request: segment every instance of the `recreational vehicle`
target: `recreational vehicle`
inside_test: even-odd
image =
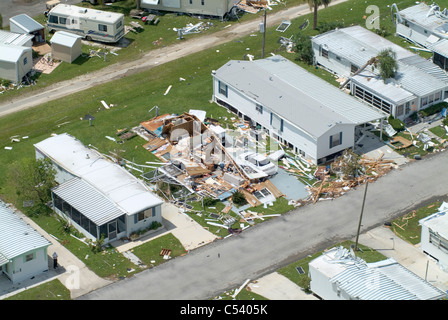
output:
[[[119,41],[124,35],[124,15],[119,13],[109,12],[79,7],[73,5],[59,4],[48,13],[47,27],[49,32],[56,31],[65,31],[79,35],[83,37],[87,40],[93,40],[101,42],[114,43]]]

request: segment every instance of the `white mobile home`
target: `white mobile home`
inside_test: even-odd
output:
[[[445,293],[428,282],[422,279],[401,265],[392,258],[372,263],[368,263],[360,258],[355,256],[354,253],[342,247],[336,247],[327,251],[309,263],[310,288],[314,294],[325,300],[440,300],[446,297]]]
[[[81,36],[73,34],[68,32],[62,31],[57,31],[50,40],[52,51],[52,55],[53,59],[59,60],[71,63],[79,57],[82,53],[82,49]]]
[[[31,71],[32,67],[32,48],[7,44],[0,44],[0,78],[5,79],[17,84],[21,82],[24,76]]]
[[[103,234],[106,243],[125,237],[129,237],[134,232],[151,227],[154,222],[162,223],[161,205],[164,202],[151,192],[145,184],[122,167],[105,158],[95,150],[88,148],[75,138],[67,134],[58,134],[35,144],[36,158],[49,158],[57,170],[56,181],[60,184],[52,189],[53,207],[56,213],[69,219],[73,225],[87,237],[94,240],[100,238]]]
[[[448,39],[448,14],[447,10],[440,10],[440,7],[434,4],[430,6],[422,2],[399,11],[397,6],[393,3],[392,8],[392,12],[396,26],[396,34],[422,46],[427,47],[442,39]]]
[[[28,34],[24,34],[12,32],[4,30],[0,30],[0,43],[5,44],[9,44],[18,46],[31,47],[32,47],[32,40],[35,36]]]
[[[420,220],[419,223],[421,226],[421,250],[426,254],[430,256],[436,260],[443,270],[448,271],[448,203],[445,202],[439,207],[438,212]]]
[[[118,42],[124,35],[124,16],[123,14],[79,7],[73,5],[59,4],[48,13],[47,27],[50,32],[55,31],[65,31],[79,35],[83,37],[87,40],[93,40],[101,42],[112,43]]]
[[[369,122],[385,118],[386,114],[354,98],[281,56],[273,56],[268,58],[254,61],[230,61],[213,73],[213,100],[226,108],[267,131],[273,138],[290,147],[297,153],[315,163],[323,163],[330,160],[341,153],[345,149],[353,147],[355,142],[355,128]]]
[[[24,280],[29,279],[48,269],[48,262],[47,249],[52,243],[40,234],[23,220],[23,219],[4,203],[0,201],[0,273],[4,274],[14,283],[20,282]]]
[[[314,56],[314,63],[344,78],[351,77],[349,82],[351,94],[388,113],[402,120],[414,112],[425,108],[442,101],[448,97],[448,76],[441,68],[420,56],[411,52],[360,26],[353,26],[334,30],[312,37],[312,45]],[[379,75],[379,71],[369,66],[356,75],[352,76],[368,61],[379,54],[381,50],[390,48],[397,54],[398,70],[394,78],[383,81]]]
[[[141,0],[141,7],[150,10],[184,13],[189,14],[211,16],[222,18],[231,11],[239,0]]]

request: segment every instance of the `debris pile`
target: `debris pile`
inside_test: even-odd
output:
[[[222,128],[216,120],[207,118],[197,110],[190,110],[190,113],[184,113],[180,115],[164,114],[143,122],[125,134],[137,134],[147,141],[142,147],[162,161],[162,166],[155,168],[155,172],[146,173],[141,176],[151,183],[160,181],[179,186],[184,190],[176,199],[176,194],[164,195],[175,204],[184,198],[186,194],[195,194],[202,198],[207,197],[221,201],[231,198],[236,191],[242,192],[250,205],[254,206],[262,204],[264,200],[274,200],[283,195],[268,179],[269,175],[257,167],[238,158],[239,151],[249,144],[249,140],[257,141],[248,134],[251,130],[247,123],[236,122],[236,127],[229,148],[224,147],[226,129]],[[194,113],[201,116],[200,120]],[[201,121],[203,117],[206,122]]]
[[[377,160],[359,156],[350,151],[346,151],[331,164],[330,168],[326,167],[318,167],[314,174],[319,180],[308,189],[311,193],[305,202],[310,202],[315,203],[319,200],[332,199],[339,197],[349,190],[363,184],[367,181],[372,182],[392,170],[398,167],[393,160],[382,159],[383,153]]]

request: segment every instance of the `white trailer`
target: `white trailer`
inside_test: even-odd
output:
[[[85,8],[72,5],[59,4],[48,13],[47,27],[49,32],[56,31],[65,31],[79,35],[88,40],[93,40],[101,42],[114,43],[119,41],[124,35],[124,15],[120,13],[117,13]]]

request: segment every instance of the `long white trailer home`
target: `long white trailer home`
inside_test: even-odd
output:
[[[124,14],[79,7],[73,5],[59,4],[48,13],[48,18],[47,25],[48,31],[65,31],[79,35],[83,37],[87,40],[93,40],[101,42],[114,43],[119,41],[124,35]]]

